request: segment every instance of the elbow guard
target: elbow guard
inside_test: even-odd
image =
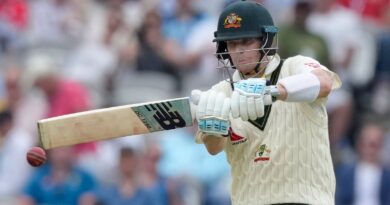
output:
[[[287,97],[285,101],[290,102],[314,102],[317,98],[319,96],[320,90],[320,82],[318,78],[314,74],[310,73],[302,73],[304,74],[299,74],[291,76],[281,79],[278,83],[282,85],[286,89],[287,93]]]

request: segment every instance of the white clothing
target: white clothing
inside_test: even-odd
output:
[[[0,146],[0,199],[4,198],[15,197],[19,194],[22,188],[29,176],[32,170],[30,165],[27,163],[26,156],[27,151],[33,146],[33,139],[28,133],[23,130],[15,128],[12,128],[8,133],[4,140]]]
[[[354,205],[379,205],[380,203],[379,197],[380,193],[381,179],[382,171],[381,167],[380,167],[366,163],[359,163],[356,169],[355,182],[356,182],[355,187],[355,194],[356,198],[354,200]]]
[[[227,142],[225,149],[228,161],[232,169],[232,203],[236,205],[259,204],[290,203],[322,204],[327,205],[334,204],[335,184],[335,176],[329,148],[328,123],[327,113],[325,107],[326,99],[321,98],[311,103],[294,103],[278,101],[272,104],[272,109],[267,112],[266,108],[264,117],[269,119],[258,123],[253,123],[230,117],[233,134]],[[279,75],[279,79],[301,73],[310,72],[313,67],[326,69],[313,59],[301,56],[295,56],[285,60]],[[271,76],[279,64],[280,59],[277,54],[271,61],[265,71],[266,77],[272,81]],[[211,88],[216,91],[225,92],[226,96],[230,96],[232,92],[230,85],[227,81],[223,81]],[[341,84],[338,76],[334,74],[333,89],[339,88]],[[241,80],[237,70],[233,76],[234,81]],[[197,132],[197,141],[202,133]]]

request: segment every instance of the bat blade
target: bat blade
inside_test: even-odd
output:
[[[41,143],[44,149],[48,149],[101,140],[105,140],[120,137],[150,133],[158,131],[167,130],[185,127],[193,125],[190,107],[190,101],[188,97],[137,104],[128,105],[94,110],[45,119],[38,121],[38,130]]]

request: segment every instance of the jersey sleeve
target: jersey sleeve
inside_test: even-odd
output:
[[[331,74],[332,76],[333,81],[332,86],[332,90],[337,89],[341,87],[342,83],[338,75],[335,73],[329,70],[328,68],[321,64],[316,60],[312,58],[303,56],[294,56],[292,60],[290,68],[290,75],[293,75],[310,72],[315,69],[321,69]]]
[[[291,62],[288,63],[289,69],[289,74],[290,76],[303,73],[308,73],[316,69],[321,69],[325,71],[331,73],[333,82],[332,85],[332,90],[340,88],[342,83],[338,75],[327,68],[321,64],[316,60],[312,58],[303,56],[296,56],[291,58]],[[326,118],[327,113],[325,104],[326,104],[328,98],[317,98],[314,102],[310,103],[301,103],[302,109],[307,119],[312,121],[321,127],[323,124],[322,120]],[[318,116],[323,116],[319,119]]]

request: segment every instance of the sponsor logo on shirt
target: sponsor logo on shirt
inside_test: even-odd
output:
[[[230,140],[232,143],[232,145],[235,145],[243,143],[247,141],[247,138],[241,136],[237,134],[230,128]]]
[[[270,156],[271,150],[272,149],[268,148],[266,144],[263,144],[259,146],[256,152],[254,162],[268,161],[270,160]]]

